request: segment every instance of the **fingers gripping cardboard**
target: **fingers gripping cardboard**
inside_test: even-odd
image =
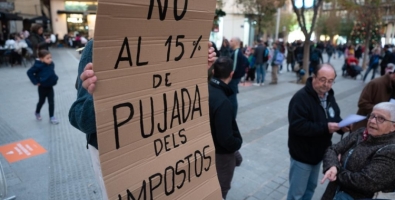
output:
[[[98,80],[94,97],[101,167],[109,199],[125,200],[138,199],[222,199],[215,168],[215,152],[210,131],[209,120],[207,78],[207,45],[215,8],[215,0],[99,0],[95,30],[93,64]]]

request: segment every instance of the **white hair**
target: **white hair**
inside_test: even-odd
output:
[[[395,103],[385,102],[381,102],[383,103],[376,104],[373,108],[373,110],[382,110],[387,111],[390,115],[390,119],[391,121],[395,121]]]

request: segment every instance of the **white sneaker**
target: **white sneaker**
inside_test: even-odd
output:
[[[262,83],[259,85],[262,86],[266,84]]]
[[[260,86],[260,84],[256,83],[252,84],[255,86]]]
[[[59,120],[58,122],[57,118],[53,117],[50,118],[50,123],[53,124],[59,124]]]

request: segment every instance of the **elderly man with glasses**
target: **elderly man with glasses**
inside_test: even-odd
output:
[[[389,64],[386,70],[386,74],[369,82],[364,88],[360,96],[358,103],[358,109],[357,114],[365,116],[371,113],[374,105],[383,102],[387,102],[391,100],[391,99],[395,99],[395,64]],[[357,123],[353,125],[352,130],[355,131],[362,127],[365,127],[367,123],[367,119]]]
[[[324,155],[325,151],[331,144],[332,134],[335,132],[342,134],[350,129],[346,128],[340,129],[338,123],[342,120],[340,116],[340,110],[336,102],[332,88],[336,77],[336,73],[333,67],[329,64],[322,64],[315,68],[314,75],[308,79],[306,85],[293,96],[289,104],[288,117],[289,122],[288,139],[288,144],[291,160],[289,176],[289,183],[288,200],[311,200],[314,194],[315,189],[317,185],[320,168]]]

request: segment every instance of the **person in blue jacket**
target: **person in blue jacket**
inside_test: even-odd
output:
[[[38,87],[39,101],[36,108],[35,115],[37,120],[42,120],[40,113],[40,111],[47,98],[48,100],[49,108],[50,122],[53,124],[58,124],[59,122],[54,115],[54,91],[53,86],[57,85],[58,77],[55,73],[54,67],[55,67],[54,63],[53,63],[51,54],[46,50],[40,50],[38,53],[38,58],[35,62],[33,66],[27,71],[27,74],[32,83]]]

